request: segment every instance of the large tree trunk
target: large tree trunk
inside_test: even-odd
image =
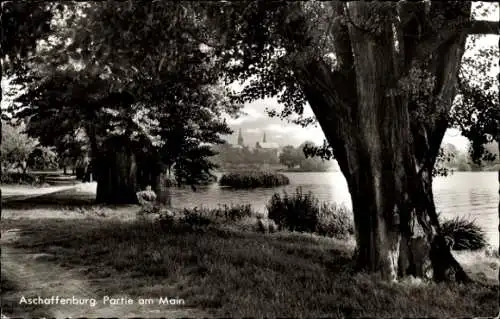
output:
[[[466,280],[467,276],[453,257],[445,238],[441,237],[432,192],[432,171],[447,124],[446,116],[455,94],[456,75],[464,48],[465,38],[463,34],[451,38],[441,45],[428,67],[437,82],[433,94],[440,103],[433,101],[429,104],[430,113],[423,123],[415,124],[410,112],[411,102],[410,94],[398,88],[398,82],[414,61],[405,56],[404,38],[396,47],[394,40],[398,35],[394,33],[394,21],[386,18],[393,14],[394,7],[378,2],[350,2],[348,9],[348,27],[336,25],[334,39],[339,71],[333,71],[321,58],[295,57],[297,79],[301,84],[306,97],[334,152],[339,165],[347,180],[352,199],[356,233],[358,265],[364,269],[381,273],[384,278],[393,280],[403,275],[430,276],[437,280],[452,279]],[[344,14],[344,6],[338,1],[333,9],[340,15]],[[372,15],[380,15],[380,20],[374,20]],[[364,24],[371,19],[373,25]],[[338,93],[338,88],[342,88],[342,94]]]
[[[136,194],[140,189],[138,184],[136,155],[133,151],[126,138],[118,137],[107,139],[107,142],[103,145],[103,149],[98,155],[95,162],[98,176],[98,180],[96,200],[98,203],[115,204],[137,204],[137,199]]]
[[[365,4],[350,5],[349,11],[353,14],[355,22],[349,25],[349,32],[356,70],[357,107],[351,118],[360,126],[354,139],[354,151],[348,150],[350,162],[350,177],[348,181],[353,199],[353,204],[358,240],[358,262],[370,270],[379,270],[386,279],[396,279],[398,275],[432,276],[437,280],[453,279],[466,280],[465,274],[453,257],[445,239],[439,234],[440,228],[434,205],[432,190],[432,171],[447,123],[440,126],[440,119],[425,118],[426,131],[432,141],[419,146],[412,131],[409,107],[409,94],[397,88],[403,64],[399,50],[394,43],[395,35],[389,21],[383,22],[384,13],[389,13],[391,9],[383,6],[378,8],[382,19],[377,32],[368,32],[354,25],[373,15],[373,7]],[[464,37],[455,37],[440,53],[440,60],[431,62],[432,74],[436,76],[436,96],[442,99],[441,113],[436,102],[434,115],[440,115],[448,110],[454,96],[455,79],[463,50]],[[442,62],[443,57],[451,60]]]
[[[163,164],[159,161],[157,153],[152,149],[148,148],[148,152],[141,152],[138,158],[139,166],[139,184],[143,190],[147,186],[151,186],[157,196],[157,203],[163,206],[170,207],[171,205],[171,195],[168,183],[166,170]]]

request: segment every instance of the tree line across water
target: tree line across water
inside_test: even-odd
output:
[[[89,146],[91,166],[98,181],[96,201],[103,203],[134,203],[136,190],[151,184],[155,190],[161,190],[165,174],[172,173],[181,184],[194,185],[210,179],[216,165],[211,159],[215,153],[213,146],[223,143],[222,135],[232,133],[223,116],[236,117],[245,103],[268,97],[278,97],[282,109],[269,110],[269,114],[305,126],[318,124],[327,138],[322,147],[307,148],[306,154],[336,159],[346,179],[352,199],[358,250],[355,258],[362,269],[381,273],[384,279],[394,279],[407,275],[423,276],[422,265],[432,264],[435,280],[467,280],[467,276],[450,252],[444,237],[434,204],[432,184],[443,138],[448,127],[458,128],[471,142],[472,161],[487,159],[484,145],[492,141],[499,142],[498,75],[490,72],[498,58],[498,47],[481,48],[475,57],[466,56],[464,52],[476,48],[480,35],[498,34],[498,21],[483,20],[489,9],[469,1],[325,2],[252,1],[176,2],[50,2],[32,3],[12,1],[2,3],[2,40],[1,53],[3,74],[25,89],[8,110],[13,120],[26,122],[28,134],[39,139],[41,145],[60,147],[80,134]],[[427,241],[426,251],[416,251],[416,239]],[[426,239],[413,237],[417,226],[424,230]],[[230,90],[228,84],[246,83],[241,91]],[[307,103],[315,116],[306,116],[304,110]]]
[[[244,169],[253,168],[258,169],[263,167],[263,166],[280,170],[284,168],[289,171],[318,172],[322,172],[327,171],[332,168],[332,161],[328,160],[324,160],[318,157],[306,157],[304,150],[305,145],[316,146],[314,143],[307,141],[296,147],[291,145],[287,145],[283,147],[270,149],[242,147],[235,147],[229,144],[224,144],[216,147],[217,154],[213,158],[215,163],[219,165],[221,169]]]
[[[24,173],[31,171],[47,171],[62,170],[64,174],[76,174],[77,179],[86,181],[90,180],[88,174],[90,168],[89,147],[84,141],[76,139],[63,143],[58,150],[55,146],[41,145],[37,138],[30,137],[25,131],[25,125],[13,126],[6,121],[2,121],[2,138],[0,158],[2,163],[3,183],[9,183],[8,172],[14,171]],[[234,147],[229,144],[225,143],[215,147],[216,154],[211,158],[221,170],[246,169],[261,169],[265,167],[280,170],[284,167],[289,171],[316,172],[324,172],[332,168],[332,162],[316,157],[305,157],[304,146],[317,147],[314,143],[307,141],[297,147],[287,145],[279,149],[269,149],[241,147]],[[496,160],[476,163],[471,159],[471,151],[462,151],[452,144],[448,143],[441,147],[441,155],[435,165],[435,172],[444,174],[455,171],[495,171],[500,169],[500,157],[498,153],[498,146],[496,141],[485,145],[486,150],[495,156]]]

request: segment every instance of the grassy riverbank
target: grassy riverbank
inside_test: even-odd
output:
[[[285,232],[265,234],[242,230],[224,225],[211,225],[204,227],[173,226],[166,230],[153,221],[133,219],[130,207],[120,218],[119,209],[115,208],[100,216],[89,214],[76,221],[71,215],[82,213],[54,212],[66,217],[46,219],[20,218],[23,214],[12,214],[2,220],[2,235],[6,229],[20,229],[20,236],[11,246],[20,251],[50,254],[50,263],[78,272],[100,295],[125,294],[134,297],[152,298],[166,296],[185,299],[186,306],[202,309],[215,316],[253,317],[302,316],[326,316],[340,318],[347,316],[393,317],[412,316],[426,317],[487,316],[496,315],[498,302],[496,288],[488,288],[477,284],[465,285],[449,285],[407,280],[399,283],[386,283],[373,276],[353,272],[351,262],[353,243],[314,235]]]

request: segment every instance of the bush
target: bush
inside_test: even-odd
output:
[[[319,235],[338,238],[339,239],[345,239],[350,236],[354,234],[354,224],[352,216],[352,212],[344,206],[337,205],[335,204],[323,203],[320,208],[319,222],[317,226],[316,231]]]
[[[214,219],[209,215],[207,210],[203,209],[199,210],[198,208],[194,208],[193,210],[185,209],[183,211],[183,215],[180,220],[181,223],[186,224],[190,226],[196,227],[200,227],[207,226],[214,223]]]
[[[228,186],[234,188],[243,189],[247,188],[268,187],[275,187],[284,185],[288,185],[290,182],[288,177],[283,174],[273,172],[257,171],[251,171],[247,172],[230,173],[225,174],[220,178],[219,183],[222,186]]]
[[[223,205],[218,208],[213,210],[212,214],[213,214],[228,221],[237,221],[242,219],[248,217],[255,215],[250,204],[242,204],[238,205]]]
[[[168,188],[177,187],[179,184],[177,180],[174,176],[166,176],[164,180],[164,187],[170,187]],[[211,176],[204,180],[200,180],[196,186],[206,186],[217,182],[217,177],[215,176]]]
[[[250,204],[245,205],[221,205],[217,208],[206,208],[202,207],[188,208],[184,208],[180,213],[179,222],[193,226],[206,226],[211,224],[233,222],[241,220],[246,217],[250,217],[255,215],[255,213],[252,209]]]
[[[58,157],[56,152],[52,148],[43,146],[38,146],[31,152],[28,158],[27,163],[28,167],[34,170],[53,170],[58,168]]]
[[[282,197],[279,193],[274,194],[267,206],[268,214],[268,218],[274,221],[280,229],[287,229],[292,231],[315,232],[319,235],[344,239],[350,235],[354,234],[354,224],[352,218],[352,213],[344,206],[339,206],[335,204],[322,203],[310,192],[304,195],[300,186],[292,197],[285,192]]]
[[[25,131],[26,127],[24,124],[16,126],[10,124],[2,120],[1,132],[2,132],[0,148],[0,157],[2,169],[10,169],[21,168],[25,172],[27,167],[26,164],[30,155],[38,144],[37,140],[28,136]]]
[[[456,217],[450,220],[447,220],[442,223],[442,235],[453,239],[454,243],[452,247],[453,250],[477,250],[484,249],[487,244],[486,237],[484,231],[476,224],[475,220],[470,220],[464,217]]]
[[[177,182],[174,177],[168,176],[169,177],[165,177],[164,182],[164,186],[167,187],[173,187],[177,186]]]
[[[6,185],[12,184],[27,185],[41,185],[45,183],[45,176],[42,175],[40,176],[28,173],[10,172],[3,172],[1,175],[1,184]]]
[[[295,194],[291,196],[284,192],[283,197],[278,193],[274,194],[267,206],[268,214],[268,218],[273,220],[277,224],[280,229],[286,229],[294,231],[313,232],[317,229],[320,208],[318,199],[314,197],[312,193],[303,194],[302,189],[298,187]]]

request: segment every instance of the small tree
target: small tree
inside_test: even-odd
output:
[[[2,171],[10,169],[21,169],[24,174],[27,169],[27,164],[30,154],[34,151],[38,144],[37,140],[28,136],[24,131],[24,125],[15,126],[11,125],[4,121],[2,121],[2,138],[0,159],[2,164]]]
[[[296,149],[292,146],[288,145],[283,148],[283,149],[280,155],[279,156],[279,160],[280,164],[287,166],[288,168],[292,168],[300,164],[300,162],[304,156]]]
[[[43,170],[58,169],[58,154],[54,151],[54,147],[41,146],[37,146],[28,156],[27,165],[31,169],[39,170]]]

